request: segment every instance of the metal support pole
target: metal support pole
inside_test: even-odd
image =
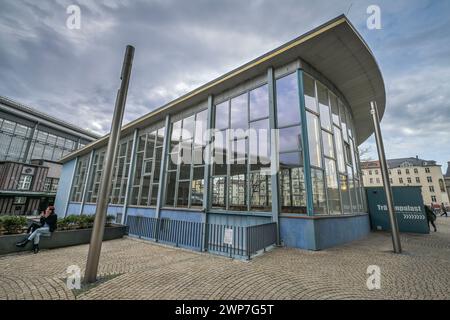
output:
[[[389,217],[390,221],[392,238],[394,251],[396,253],[400,253],[402,252],[397,221],[395,214],[394,208],[392,191],[389,178],[388,171],[387,162],[385,157],[385,153],[384,146],[381,133],[379,113],[377,107],[376,102],[371,101],[371,109],[370,111],[372,115],[375,132],[375,136],[377,145],[377,149],[380,163],[383,183],[386,195]]]
[[[314,216],[313,191],[311,173],[310,157],[309,148],[308,132],[307,115],[304,93],[303,69],[298,69],[297,72],[298,81],[300,116],[301,116],[302,142],[303,146],[302,151],[304,167],[305,189],[306,189],[307,213],[308,216]]]
[[[281,238],[280,231],[279,214],[281,210],[279,180],[279,144],[277,132],[276,111],[276,85],[274,72],[274,68],[268,68],[267,74],[269,97],[269,109],[270,133],[270,145],[271,173],[270,177],[271,181],[272,220],[277,225],[276,232],[276,245],[281,247]]]
[[[121,75],[121,85],[117,95],[116,103],[112,122],[111,131],[109,137],[100,186],[96,209],[96,213],[87,260],[84,282],[88,283],[92,283],[96,281],[98,267],[105,224],[108,205],[112,186],[111,182],[116,153],[120,137],[120,131],[125,107],[134,53],[134,47],[127,45]]]

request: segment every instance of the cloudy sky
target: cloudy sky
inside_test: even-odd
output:
[[[450,17],[450,0],[359,1],[355,0],[274,0],[270,1],[258,0],[141,0],[0,0],[0,95],[6,96],[87,129],[103,134],[109,130],[124,50],[128,43],[136,47],[132,79],[124,122],[128,122],[181,95],[343,13],[347,14],[374,52],[385,79],[387,95],[387,111],[382,123],[388,158],[416,156],[437,160],[445,170],[450,159]],[[67,7],[74,4],[81,8],[81,30],[70,30],[66,25]],[[367,25],[367,6],[377,4],[381,10],[381,30],[368,30]],[[373,137],[361,146],[370,150],[368,157],[377,158]]]

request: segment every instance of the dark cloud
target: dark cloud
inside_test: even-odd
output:
[[[450,1],[377,1],[381,8],[383,29],[374,31],[366,29],[367,7],[373,1],[316,1],[282,0],[278,1],[196,0],[185,1],[161,0],[146,1],[132,0],[58,0],[54,1],[14,0],[2,0],[0,15],[0,93],[83,127],[101,133],[108,131],[116,93],[124,48],[128,43],[137,47],[125,121],[129,122],[159,106],[342,13],[346,13],[375,53],[385,78],[388,98],[387,111],[382,123],[389,157],[420,155],[443,163],[450,159],[450,152],[441,147],[432,147],[440,143],[449,145],[450,101],[449,79],[450,27],[448,16]],[[82,30],[69,30],[66,26],[66,8],[71,4],[80,5],[82,12]],[[374,155],[373,139],[369,139],[365,146],[371,146]]]

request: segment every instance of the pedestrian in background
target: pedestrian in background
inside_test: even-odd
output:
[[[434,227],[434,231],[437,232],[437,230],[436,226],[434,222],[436,220],[436,216],[434,212],[429,206],[425,205],[424,207],[425,209],[426,216],[428,224],[429,228],[430,226],[430,222],[433,227]]]
[[[441,210],[442,212],[440,216],[444,216],[444,214],[447,218],[448,217],[445,205],[444,204],[443,202],[441,205]]]

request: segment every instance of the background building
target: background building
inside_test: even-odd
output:
[[[419,159],[417,155],[417,157],[393,159],[387,160],[389,169],[389,177],[392,186],[421,186],[423,199],[424,204],[439,204],[443,203],[449,207],[449,199],[442,172],[441,165],[436,164],[436,161]],[[360,163],[363,173],[363,182],[365,187],[377,187],[382,186],[382,181],[380,165],[378,161],[369,161]]]
[[[370,101],[376,100],[382,116],[385,109],[385,92],[383,78],[374,57],[364,41],[345,16],[340,16],[296,39],[222,76],[122,127],[117,160],[114,169],[113,184],[108,212],[124,223],[132,216],[163,218],[235,226],[245,226],[276,222],[281,240],[288,246],[317,250],[360,238],[369,233],[369,222],[362,185],[357,146],[363,142],[373,133],[369,108]],[[64,166],[55,204],[57,211],[67,214],[89,214],[95,212],[107,141],[107,136],[82,149],[72,153],[62,159]],[[259,136],[257,141],[247,134],[229,134],[233,128],[244,131],[249,128],[262,129],[279,129],[279,140],[270,141],[268,133]],[[206,129],[216,129],[213,145],[206,143],[202,137]],[[185,154],[191,155],[194,161],[177,163],[171,160]],[[268,169],[278,173],[273,175],[263,174]],[[260,159],[252,164],[248,159]],[[225,161],[238,158],[240,162]]]
[[[29,214],[43,208],[54,201],[61,171],[61,165],[57,161],[69,153],[82,147],[98,138],[97,135],[40,112],[4,97],[0,97],[0,214]]]
[[[444,180],[447,191],[448,198],[450,199],[450,161],[448,161],[448,164],[446,174],[444,176]]]

